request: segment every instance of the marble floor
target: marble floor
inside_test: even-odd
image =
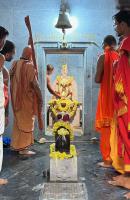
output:
[[[49,147],[50,143],[49,141],[45,144],[35,144],[32,148],[38,153],[32,157],[25,157],[17,155],[18,154],[9,150],[11,149],[4,149],[4,161],[2,173],[1,172],[2,177],[8,178],[9,183],[5,186],[0,187],[0,200],[39,200],[40,190],[44,183],[48,183],[48,179],[45,177],[43,177],[43,171],[46,171],[49,167]],[[80,137],[82,138],[77,137],[75,144],[77,149],[78,155],[78,170],[79,182],[85,183],[86,185],[88,196],[88,200],[124,200],[123,195],[128,191],[121,188],[114,187],[108,184],[107,182],[112,176],[116,174],[113,169],[102,169],[97,166],[97,164],[101,159],[99,151],[99,143],[93,143],[87,140],[85,136]],[[52,141],[52,137],[48,139]]]

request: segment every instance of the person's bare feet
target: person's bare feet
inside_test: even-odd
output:
[[[130,200],[130,191],[129,193],[127,193],[123,196],[127,199]]]
[[[23,150],[18,152],[20,153],[18,154],[23,155],[35,155],[36,153],[32,151],[28,150]]]
[[[130,189],[130,177],[128,177],[124,175],[120,176],[114,178],[116,179],[112,181],[108,181],[108,183],[112,185],[117,186],[123,187],[127,189]]]
[[[124,174],[123,174],[116,176],[112,177],[113,180],[115,181],[122,177],[124,177]]]
[[[112,165],[109,163],[104,162],[100,162],[99,161],[98,166],[105,168],[112,168]]]
[[[0,179],[0,186],[5,185],[9,182],[8,181],[7,179]]]

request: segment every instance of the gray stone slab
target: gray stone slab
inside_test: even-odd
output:
[[[44,187],[41,191],[40,195],[39,200],[88,200],[87,188],[86,187],[85,183],[45,183]]]

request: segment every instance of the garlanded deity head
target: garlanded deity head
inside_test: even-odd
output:
[[[68,69],[67,64],[63,64],[62,67],[62,71],[61,72],[63,76],[67,76],[68,72]]]

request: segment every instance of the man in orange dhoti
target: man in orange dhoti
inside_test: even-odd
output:
[[[110,151],[111,151],[110,144],[111,123],[113,116],[113,110],[112,91],[112,83],[113,65],[114,61],[118,59],[118,55],[116,51],[115,52],[116,43],[116,39],[111,35],[107,35],[109,36],[106,36],[103,43],[104,53],[104,54],[100,56],[98,61],[97,64],[97,71],[95,77],[95,81],[96,83],[100,83],[100,88],[97,107],[96,116],[95,126],[97,131],[100,132],[100,149],[102,156],[103,162],[99,163],[99,165],[103,167],[107,167],[111,166],[111,162]]]
[[[130,11],[121,11],[114,16],[116,29],[115,27],[115,29],[118,34],[118,36],[123,36],[124,38],[120,46],[120,55],[114,77],[114,107],[116,111],[117,116],[118,130],[117,128],[118,138],[118,154],[121,159],[122,157],[124,168],[124,175],[121,175],[113,178],[114,180],[109,182],[109,183],[114,185],[126,187],[126,188],[130,189]],[[130,196],[128,193],[127,197],[130,198]]]
[[[36,96],[37,100],[37,101],[40,106],[38,107],[42,108],[42,97],[40,88],[37,80],[36,73],[32,61],[32,51],[30,47],[26,47],[23,51],[22,57],[18,61],[14,61],[14,62],[10,71],[10,84],[12,105],[14,114],[14,121],[12,137],[11,148],[19,152],[19,154],[24,154],[31,155],[36,153],[28,150],[28,147],[34,143],[33,133],[34,129],[35,111],[34,106],[35,108],[35,102],[34,100]]]

